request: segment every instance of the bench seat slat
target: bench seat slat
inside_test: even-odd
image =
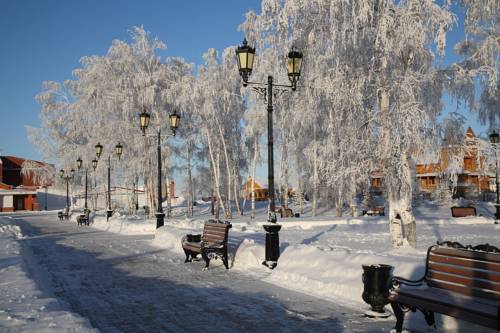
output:
[[[440,263],[471,268],[478,269],[500,273],[500,265],[495,263],[483,261],[474,260],[470,260],[466,258],[452,257],[448,257],[440,255],[435,255],[431,253],[429,257],[429,262]]]
[[[432,280],[436,280],[453,283],[472,288],[476,288],[494,291],[495,292],[500,293],[500,284],[477,278],[463,277],[464,276],[454,275],[448,274],[431,270],[428,275],[428,278]]]
[[[481,298],[468,296],[453,292],[437,288],[429,287],[418,288],[410,287],[403,288],[398,291],[399,295],[430,301],[439,304],[454,304],[458,309],[474,312],[484,316],[489,316],[496,319],[498,302],[492,300]],[[391,296],[395,295],[391,292]]]
[[[204,235],[212,235],[217,237],[224,238],[226,236],[226,232],[221,232],[209,230],[205,230],[203,234]]]
[[[204,234],[202,238],[204,242],[209,241],[222,241],[227,237],[220,237],[220,235],[208,234]]]
[[[500,264],[500,256],[497,254],[478,251],[457,249],[444,247],[435,247],[431,252],[431,254],[441,255],[445,256],[461,258],[487,261]]]
[[[468,296],[478,297],[488,299],[495,300],[500,303],[500,294],[492,291],[490,292],[478,288],[474,288],[453,284],[435,280],[429,280],[428,283],[429,286],[437,288],[451,291],[462,294]]]
[[[396,294],[392,292],[389,297],[389,301],[410,305],[428,310],[434,312],[440,313],[458,318],[475,323],[481,323],[481,325],[491,328],[496,329],[498,324],[497,317],[497,308],[493,305],[479,303],[472,299],[469,303],[466,299],[462,302],[458,301],[455,294],[454,297],[447,296],[438,289],[430,287],[428,292],[419,289],[417,293],[405,292],[400,291]]]
[[[465,267],[461,266],[455,266],[443,264],[438,263],[430,262],[427,268],[432,271],[436,271],[451,274],[458,275],[470,278],[480,279],[487,280],[495,282],[500,283],[500,273],[496,273],[491,271],[479,270],[472,268]]]

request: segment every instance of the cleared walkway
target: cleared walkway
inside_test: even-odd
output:
[[[150,236],[124,236],[82,227],[68,221],[60,222],[55,215],[19,216],[15,218],[26,236],[22,241],[23,256],[29,269],[39,276],[33,276],[41,289],[68,303],[72,311],[88,318],[94,326],[104,332],[388,332],[393,325],[393,321],[377,321],[365,319],[362,314],[319,299],[268,284],[234,270],[226,270],[219,266],[207,271],[201,271],[203,263],[183,264],[183,258],[168,251],[160,250],[149,245]]]

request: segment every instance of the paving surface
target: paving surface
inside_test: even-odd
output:
[[[27,267],[42,290],[69,304],[70,310],[88,318],[94,327],[104,332],[295,332],[389,332],[394,324],[394,320],[377,321],[364,318],[363,314],[326,301],[269,284],[235,270],[226,270],[221,266],[216,266],[208,271],[202,271],[203,262],[185,264],[179,255],[150,246],[151,236],[124,236],[77,225],[68,221],[60,222],[55,215],[15,217],[26,237],[21,240],[23,253]]]

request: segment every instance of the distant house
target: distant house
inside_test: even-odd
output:
[[[258,201],[267,201],[269,198],[269,192],[267,186],[261,184],[249,177],[246,183],[243,184],[242,187],[243,196],[248,200],[251,200],[252,196],[252,183],[253,183],[255,195],[255,200]]]
[[[471,127],[469,127],[466,132],[464,139],[466,147],[462,165],[457,174],[458,178],[456,192],[460,195],[470,192],[486,192],[491,191],[490,180],[492,176],[487,170],[485,163],[486,157],[481,155],[479,148],[480,139],[476,137]],[[445,175],[454,157],[459,156],[459,148],[449,145],[444,144],[440,150],[439,159],[430,163],[416,163],[416,176],[421,192],[428,193],[434,192],[438,187],[441,181],[445,181]],[[383,181],[383,174],[379,171],[375,171],[371,173],[371,190],[376,192],[381,190]]]
[[[39,205],[37,201],[37,189],[43,185],[48,185],[46,184],[38,184],[31,175],[26,175],[21,173],[22,169],[22,165],[26,160],[22,158],[11,156],[0,156],[0,212],[11,212],[21,210],[39,210]],[[41,165],[46,165],[42,162],[35,162]]]
[[[470,192],[486,192],[490,191],[490,175],[485,164],[486,160],[485,156],[482,156],[479,149],[480,139],[476,137],[471,127],[469,127],[466,132],[464,139],[466,148],[460,168],[457,173],[458,178],[456,192],[461,195]],[[458,147],[444,144],[441,148],[439,160],[434,163],[426,164],[416,164],[416,172],[421,190],[428,192],[433,192],[444,179],[443,175],[447,173],[447,170],[455,157],[459,156]]]

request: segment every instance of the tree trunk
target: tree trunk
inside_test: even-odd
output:
[[[170,193],[170,179],[167,175],[166,180],[166,185],[167,183],[166,190],[167,209],[167,218],[171,218],[172,216],[172,203],[171,201],[172,197],[172,193]]]
[[[232,219],[232,205],[231,201],[232,197],[232,181],[231,162],[225,140],[224,134],[220,125],[218,123],[218,127],[220,138],[222,144],[225,160],[227,178],[226,181],[227,186],[226,193],[226,204],[227,208],[225,212],[226,219]]]
[[[288,163],[288,138],[285,134],[282,147],[282,161],[281,165],[282,169],[282,185],[281,187],[282,191],[281,195],[282,199],[282,206],[286,208],[288,208],[288,190],[289,186]]]
[[[233,185],[235,202],[237,211],[240,216],[244,214],[243,213],[240,203],[240,187],[241,179],[238,171],[237,170],[236,165],[233,169],[234,178]]]
[[[256,212],[255,199],[255,183],[256,165],[258,154],[258,140],[256,136],[254,139],[254,151],[252,163],[252,167],[251,186],[251,219],[255,219]]]
[[[214,153],[209,135],[207,133],[207,141],[211,160],[211,164],[213,168],[214,180],[215,189],[217,197],[216,210],[216,219],[219,219],[219,211],[222,202],[222,198],[220,188],[221,187],[220,180],[220,162],[219,153],[215,154]],[[222,204],[222,208],[225,216],[227,216],[226,211],[224,204]]]
[[[187,216],[192,218],[193,214],[193,184],[192,180],[191,159],[191,150],[189,144],[187,144],[186,147],[186,152],[187,164],[186,168],[188,181],[188,190],[187,211]]]
[[[312,216],[316,216],[317,215],[317,211],[318,189],[319,184],[318,177],[318,162],[317,135],[316,126],[314,123],[313,128],[313,134],[314,148],[313,169],[313,187]]]

